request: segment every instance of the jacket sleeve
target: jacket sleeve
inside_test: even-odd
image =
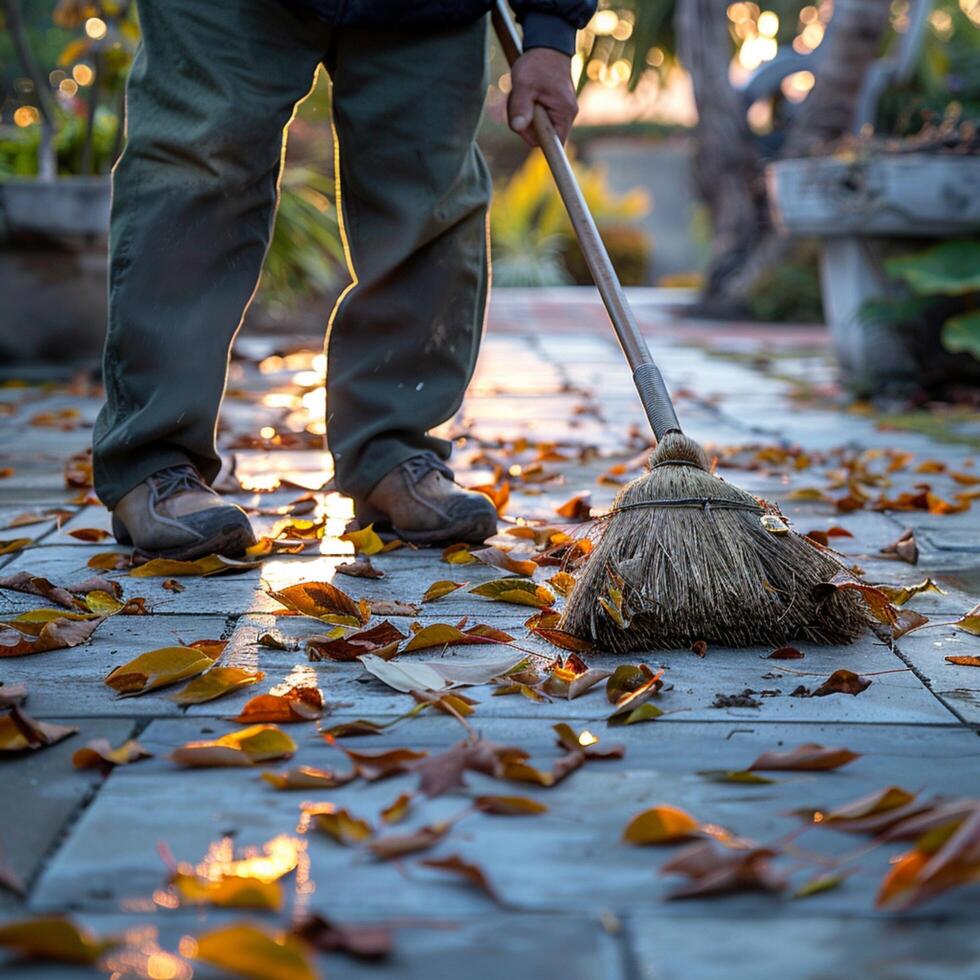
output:
[[[574,53],[576,30],[585,26],[594,14],[597,6],[596,0],[509,0],[523,29],[524,49],[544,47],[558,50],[570,55]]]

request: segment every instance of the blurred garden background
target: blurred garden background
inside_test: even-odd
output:
[[[822,0],[818,3],[702,0],[605,0],[580,39],[572,67],[582,106],[571,144],[588,198],[624,283],[664,290],[650,296],[692,317],[744,322],[828,323],[845,387],[856,395],[974,399],[980,364],[980,0]],[[140,36],[136,6],[131,0],[0,0],[0,357],[70,359],[98,351],[102,328],[109,170],[124,145],[124,84]],[[272,249],[245,330],[317,334],[346,278],[334,204],[328,80],[324,71],[290,129],[281,205]],[[584,285],[589,277],[543,161],[506,129],[504,110],[510,80],[502,57],[494,46],[492,80],[480,139],[498,184],[492,219],[495,288]]]

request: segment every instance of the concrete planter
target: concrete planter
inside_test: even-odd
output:
[[[780,161],[767,168],[767,182],[774,220],[790,234],[823,238],[821,265],[822,298],[837,357],[845,383],[864,395],[915,387],[935,366],[924,363],[921,342],[910,343],[900,330],[888,324],[866,322],[860,312],[867,301],[895,295],[897,287],[887,278],[881,263],[882,243],[893,238],[942,238],[970,236],[980,231],[980,161],[977,157],[921,154],[894,154],[858,159],[816,158]]]
[[[106,287],[110,186],[108,177],[62,178],[52,181],[24,179],[0,180],[0,359],[6,362],[36,360],[70,360],[98,355],[102,347],[106,318]]]

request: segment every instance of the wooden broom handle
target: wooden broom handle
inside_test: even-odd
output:
[[[665,384],[643,337],[578,183],[566,152],[545,109],[535,103],[533,115],[534,130],[560,194],[589,269],[631,369],[643,407],[658,440],[669,431],[679,431],[680,427]],[[508,62],[512,66],[522,52],[522,44],[506,0],[495,0],[492,12],[493,26]]]

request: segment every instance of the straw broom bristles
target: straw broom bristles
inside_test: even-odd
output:
[[[832,554],[791,531],[776,533],[766,529],[761,519],[767,512],[753,496],[710,473],[706,454],[696,442],[676,430],[666,435],[650,459],[650,472],[623,487],[603,524],[600,537],[567,601],[560,625],[563,630],[594,640],[599,648],[619,653],[654,648],[686,648],[699,639],[725,646],[779,645],[798,640],[834,644],[850,642],[867,629],[868,618],[854,593],[837,590],[813,596],[814,587],[829,580],[844,567]]]

